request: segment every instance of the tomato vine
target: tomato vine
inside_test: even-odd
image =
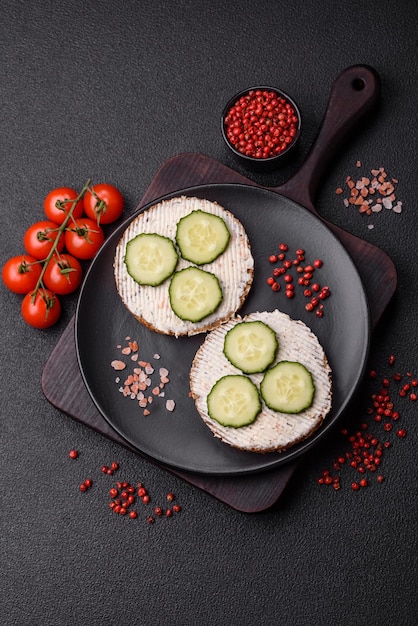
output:
[[[26,231],[23,238],[25,253],[8,259],[2,269],[2,278],[6,287],[14,293],[24,295],[21,306],[22,317],[28,324],[37,328],[46,328],[54,324],[60,316],[61,306],[57,295],[66,295],[75,291],[81,283],[83,270],[79,260],[87,261],[93,258],[106,238],[99,222],[109,224],[117,220],[122,213],[124,201],[121,193],[115,186],[105,183],[93,186],[89,178],[79,193],[74,189],[67,187],[59,187],[49,192],[44,201],[43,208],[47,219],[32,224]]]

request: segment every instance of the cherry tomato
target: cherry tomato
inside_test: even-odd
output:
[[[45,286],[53,292],[62,295],[66,295],[72,293],[80,286],[82,278],[82,267],[79,261],[73,256],[66,254],[54,255],[45,269],[43,279]]]
[[[55,296],[53,292],[47,289],[40,288],[34,296],[32,291],[26,294],[22,301],[21,308],[21,313],[23,318],[26,323],[33,327],[43,329],[47,328],[55,324],[59,319],[61,312],[61,307],[59,299]]]
[[[62,224],[73,205],[75,199],[78,197],[78,193],[74,189],[67,187],[60,187],[51,191],[46,197],[44,201],[44,212],[48,219],[58,224]],[[72,215],[76,219],[82,216],[83,212],[83,204],[82,200],[79,200],[74,209]]]
[[[26,231],[23,240],[24,246],[28,254],[40,260],[44,260],[48,255],[55,241],[59,235],[57,224],[51,221],[40,221],[30,226]],[[57,248],[58,252],[62,251],[64,246],[64,237],[61,235],[57,244]]]
[[[121,215],[123,210],[124,202],[123,196],[117,188],[109,184],[98,184],[91,187],[84,195],[83,199],[84,211],[88,217],[97,221],[97,223],[106,224],[112,223],[118,219]]]
[[[103,231],[96,221],[88,218],[78,218],[65,233],[65,245],[69,253],[78,259],[88,260],[94,257],[104,241],[104,235]]]
[[[34,289],[41,274],[42,270],[42,266],[36,258],[23,254],[7,260],[2,269],[2,278],[5,285],[10,291],[19,294],[25,294]]]

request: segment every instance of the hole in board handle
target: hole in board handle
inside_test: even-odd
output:
[[[353,78],[352,85],[353,89],[357,91],[361,91],[366,87],[365,82],[363,79],[359,78],[355,78],[354,80]]]

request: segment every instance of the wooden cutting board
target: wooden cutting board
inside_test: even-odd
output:
[[[91,428],[139,454],[112,429],[98,411],[84,385],[78,365],[76,353],[73,319],[67,327],[45,365],[42,375],[42,389],[47,399],[59,410]],[[278,501],[296,468],[297,463],[293,462],[274,469],[259,473],[236,477],[228,477],[208,476],[175,470],[159,465],[167,471],[171,472],[237,510],[244,512],[258,512],[271,507]],[[256,184],[245,177],[215,160],[201,154],[188,153],[175,156],[163,164],[154,177],[139,204],[138,208],[163,195],[200,184],[229,183]],[[336,228],[336,232],[350,252],[359,269],[369,300],[372,320],[374,325],[382,314],[391,296],[386,291],[387,272],[382,272],[380,250],[373,254],[374,248]],[[365,245],[367,254],[364,253],[363,244]]]

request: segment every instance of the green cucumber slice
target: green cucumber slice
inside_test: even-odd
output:
[[[249,374],[265,371],[271,365],[274,360],[278,346],[276,334],[270,327],[263,322],[259,321],[244,321],[237,324],[226,333],[224,344],[224,354],[232,364],[243,372]]]
[[[238,428],[248,425],[254,422],[261,409],[261,403],[258,390],[255,384],[247,377],[243,375],[226,375],[217,381],[209,393],[207,399],[208,415],[222,425],[231,427]]]
[[[314,396],[315,388],[312,375],[304,365],[298,362],[285,361],[281,361],[265,373],[260,385],[261,396],[268,407],[276,411],[287,413],[298,413],[311,406]]]
[[[228,244],[230,237],[229,231],[223,219],[216,215],[200,210],[195,210],[179,220],[176,230],[176,241],[182,257],[186,260],[198,265],[209,263],[213,261],[224,252]]]
[[[174,243],[168,238],[158,234],[152,233],[141,233],[127,243],[124,259],[128,273],[138,284],[143,285],[158,286],[173,274],[178,262],[178,255]]]
[[[212,273],[208,272],[196,267],[188,267],[184,269],[174,273],[169,286],[169,298],[172,309],[179,318],[187,321],[196,322],[200,321],[215,311],[221,302],[223,297],[222,290],[218,278]]]

